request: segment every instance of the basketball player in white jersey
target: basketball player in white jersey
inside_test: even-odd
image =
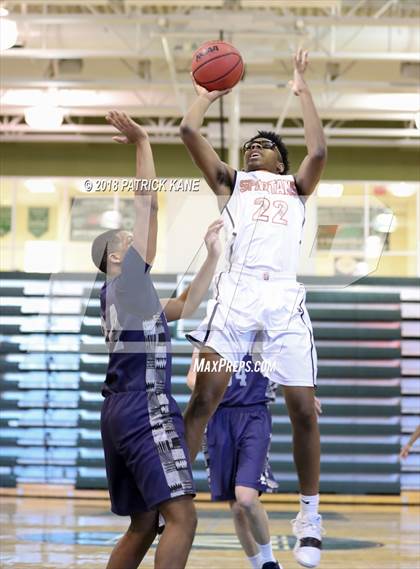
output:
[[[197,97],[181,123],[181,137],[195,163],[218,198],[228,235],[226,267],[215,279],[214,298],[208,303],[207,318],[187,338],[200,349],[200,359],[204,359],[203,371],[198,371],[194,391],[185,414],[186,437],[192,460],[200,448],[205,427],[223,396],[232,372],[224,364],[238,365],[247,352],[266,363],[270,379],[282,385],[293,429],[293,451],[300,487],[300,511],[292,525],[297,538],[294,553],[297,560],[303,567],[316,567],[320,562],[322,539],[321,517],[318,513],[319,496],[320,440],[314,401],[317,362],[311,323],[305,305],[305,289],[296,279],[299,248],[305,216],[305,201],[315,189],[325,165],[327,152],[323,129],[304,77],[308,59],[307,54],[300,49],[294,57],[294,76],[290,84],[295,95],[299,97],[303,116],[307,154],[294,177],[288,174],[287,151],[279,136],[272,132],[260,132],[244,145],[244,170],[238,172],[223,162],[199,130],[210,104],[230,91],[209,91],[195,84]]]

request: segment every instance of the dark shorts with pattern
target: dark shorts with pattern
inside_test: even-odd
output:
[[[101,432],[105,456],[106,471],[112,511],[119,515],[129,515],[155,509],[161,503],[183,495],[195,495],[192,476],[184,434],[184,425],[180,409],[172,396],[166,393],[161,394],[138,391],[130,391],[112,394],[106,397],[103,403],[101,413]]]

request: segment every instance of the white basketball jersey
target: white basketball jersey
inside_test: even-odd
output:
[[[299,257],[299,252],[305,215],[305,207],[297,192],[295,181],[293,175],[279,175],[263,170],[248,172],[238,171],[233,192],[222,213],[228,238],[226,246],[226,271],[234,265],[249,269],[281,273],[292,276],[296,276]]]

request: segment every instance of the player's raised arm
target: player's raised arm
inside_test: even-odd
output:
[[[172,321],[191,316],[195,311],[204,299],[212,280],[221,252],[221,246],[219,236],[220,231],[223,226],[223,221],[219,219],[210,225],[204,239],[208,252],[207,257],[193,281],[181,295],[174,299],[162,299],[162,303],[167,320]]]
[[[304,75],[308,62],[308,52],[299,49],[294,58],[294,77],[290,84],[294,94],[300,98],[301,107],[303,116],[306,146],[307,146],[307,154],[300,166],[295,178],[298,189],[301,195],[310,195],[314,190],[319,181],[327,159],[327,147],[322,125],[313,101],[309,88],[304,79]]]
[[[157,238],[157,221],[158,205],[157,192],[149,191],[146,186],[142,190],[140,183],[134,193],[135,221],[133,232],[133,246],[148,264],[152,264],[156,254]],[[124,144],[136,144],[136,178],[146,180],[155,178],[156,174],[152,150],[146,130],[123,112],[111,111],[106,117],[107,121],[115,127],[121,134],[113,137],[116,142]]]
[[[406,445],[402,448],[400,454],[400,458],[404,459],[407,458],[410,451],[412,447],[416,441],[420,436],[420,423],[412,434],[409,440]]]
[[[223,162],[210,144],[200,132],[205,114],[212,103],[222,96],[230,92],[230,90],[218,91],[208,91],[196,83],[193,78],[193,83],[198,96],[182,120],[180,127],[180,135],[194,162],[201,171],[207,182],[216,195],[225,195],[230,196],[232,189],[235,172],[235,170]]]

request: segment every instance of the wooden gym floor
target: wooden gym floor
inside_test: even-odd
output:
[[[31,486],[18,489],[0,489],[0,522],[1,526],[0,563],[1,568],[34,569],[54,569],[64,568],[103,569],[113,545],[128,525],[127,519],[110,514],[106,493],[78,491]],[[420,569],[419,495],[411,494],[403,497],[324,497],[322,510],[326,532],[321,569]],[[188,569],[246,569],[248,565],[235,536],[227,505],[215,505],[201,499],[197,504],[199,523],[193,549],[188,562]],[[292,496],[278,496],[276,502],[267,502],[274,550],[284,569],[298,569],[291,552],[294,542],[289,521],[296,515],[296,499]],[[153,549],[143,562],[142,567],[153,568]]]

